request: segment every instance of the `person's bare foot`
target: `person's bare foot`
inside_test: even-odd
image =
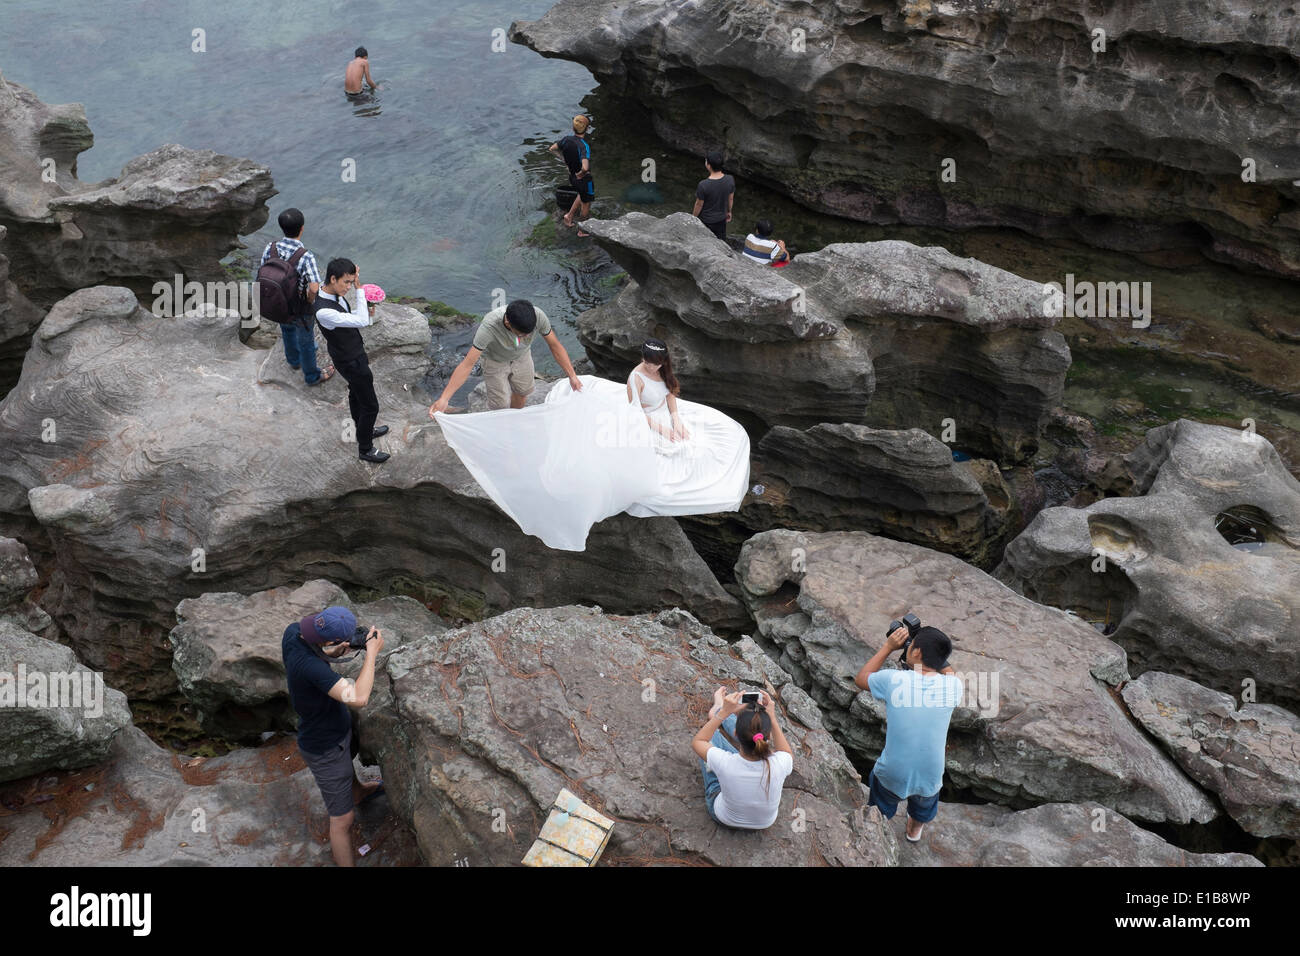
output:
[[[908,840],[912,842],[916,842],[920,840],[925,825],[917,822],[909,816],[906,823],[906,832]]]
[[[725,687],[719,686],[715,691],[713,695],[714,703],[709,712],[710,717],[716,716],[723,706],[723,701],[725,694]]]

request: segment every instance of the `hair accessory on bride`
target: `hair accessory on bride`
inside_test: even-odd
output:
[[[664,345],[659,344],[653,340],[649,340],[644,344],[644,348],[651,351],[667,351]]]

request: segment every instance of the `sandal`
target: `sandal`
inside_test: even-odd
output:
[[[335,373],[335,367],[331,365],[323,369],[320,378],[315,382],[309,383],[309,387],[313,387],[329,380]]]

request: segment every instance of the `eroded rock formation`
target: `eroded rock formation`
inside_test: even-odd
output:
[[[894,241],[837,244],[800,256],[780,271],[748,261],[718,241],[696,218],[680,212],[662,219],[631,212],[617,220],[588,222],[591,233],[634,279],[612,300],[579,316],[579,337],[600,374],[621,379],[636,361],[645,337],[662,337],[669,343],[685,397],[740,412],[765,424],[806,428],[819,423],[852,423],[892,429],[920,428],[937,435],[952,425],[954,446],[1008,465],[1033,455],[1041,428],[1061,396],[1070,353],[1046,308],[1041,285],[939,248]]]
[[[30,90],[0,78],[0,225],[8,227],[8,253],[13,281],[36,303],[46,308],[70,292],[102,283],[124,284],[140,295],[150,295],[154,282],[171,282],[177,274],[198,282],[224,279],[218,260],[238,246],[238,237],[257,231],[267,220],[266,200],[275,194],[269,169],[251,161],[171,144],[129,161],[119,176],[94,185],[76,178],[76,156],[92,146],[93,138],[81,104],[44,105]]]
[[[1075,611],[1086,618],[1116,625],[1112,638],[1127,649],[1133,672],[1163,670],[1236,695],[1247,677],[1258,684],[1258,701],[1295,708],[1300,702],[1300,487],[1267,440],[1240,430],[1179,420],[1152,430],[1126,461],[1136,481],[1134,497],[1107,498],[1081,509],[1062,507],[1045,509],[1007,548],[996,576],[1033,600]],[[1254,529],[1254,550],[1239,550],[1221,532],[1236,521]]]
[[[160,697],[175,691],[168,635],[178,601],[213,591],[251,592],[326,576],[343,586],[387,589],[404,584],[451,614],[477,618],[491,608],[588,600],[620,612],[679,605],[722,628],[740,627],[747,619],[739,602],[724,591],[671,518],[614,517],[594,527],[586,552],[560,555],[525,535],[479,489],[427,415],[427,399],[416,391],[427,367],[428,321],[413,309],[385,303],[366,338],[388,435],[377,442],[394,456],[379,468],[358,460],[342,376],[310,389],[288,369],[281,350],[255,351],[238,343],[234,315],[213,310],[170,318],[153,317],[127,289],[95,286],[59,302],[36,332],[21,380],[0,406],[0,442],[13,453],[0,458],[0,528],[26,543],[50,577],[43,601],[83,660],[133,696]]]
[[[818,4],[773,4],[756,0],[631,4],[608,0],[562,0],[538,21],[515,23],[510,36],[540,53],[581,62],[608,89],[647,104],[658,136],[697,155],[721,146],[738,172],[785,192],[811,208],[873,223],[970,228],[1008,225],[1037,236],[1077,238],[1101,248],[1160,254],[1193,249],[1210,258],[1287,276],[1300,277],[1300,165],[1294,148],[1300,75],[1300,22],[1290,7],[1219,0],[1085,4],[1061,0],[1033,3],[912,0],[849,0]]]

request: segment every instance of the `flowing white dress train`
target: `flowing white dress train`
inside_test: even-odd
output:
[[[652,432],[645,415],[671,429],[664,384],[642,377],[641,398],[649,407],[628,401],[626,385],[584,374],[582,391],[574,392],[566,379],[555,382],[542,405],[464,415],[437,414],[445,438],[486,493],[528,534],[539,537],[550,549],[582,552],[592,523],[622,512],[637,516],[708,514],[737,510],[747,490],[749,471],[749,438],[739,424],[714,408],[678,399],[679,415],[691,438],[675,443]]]

